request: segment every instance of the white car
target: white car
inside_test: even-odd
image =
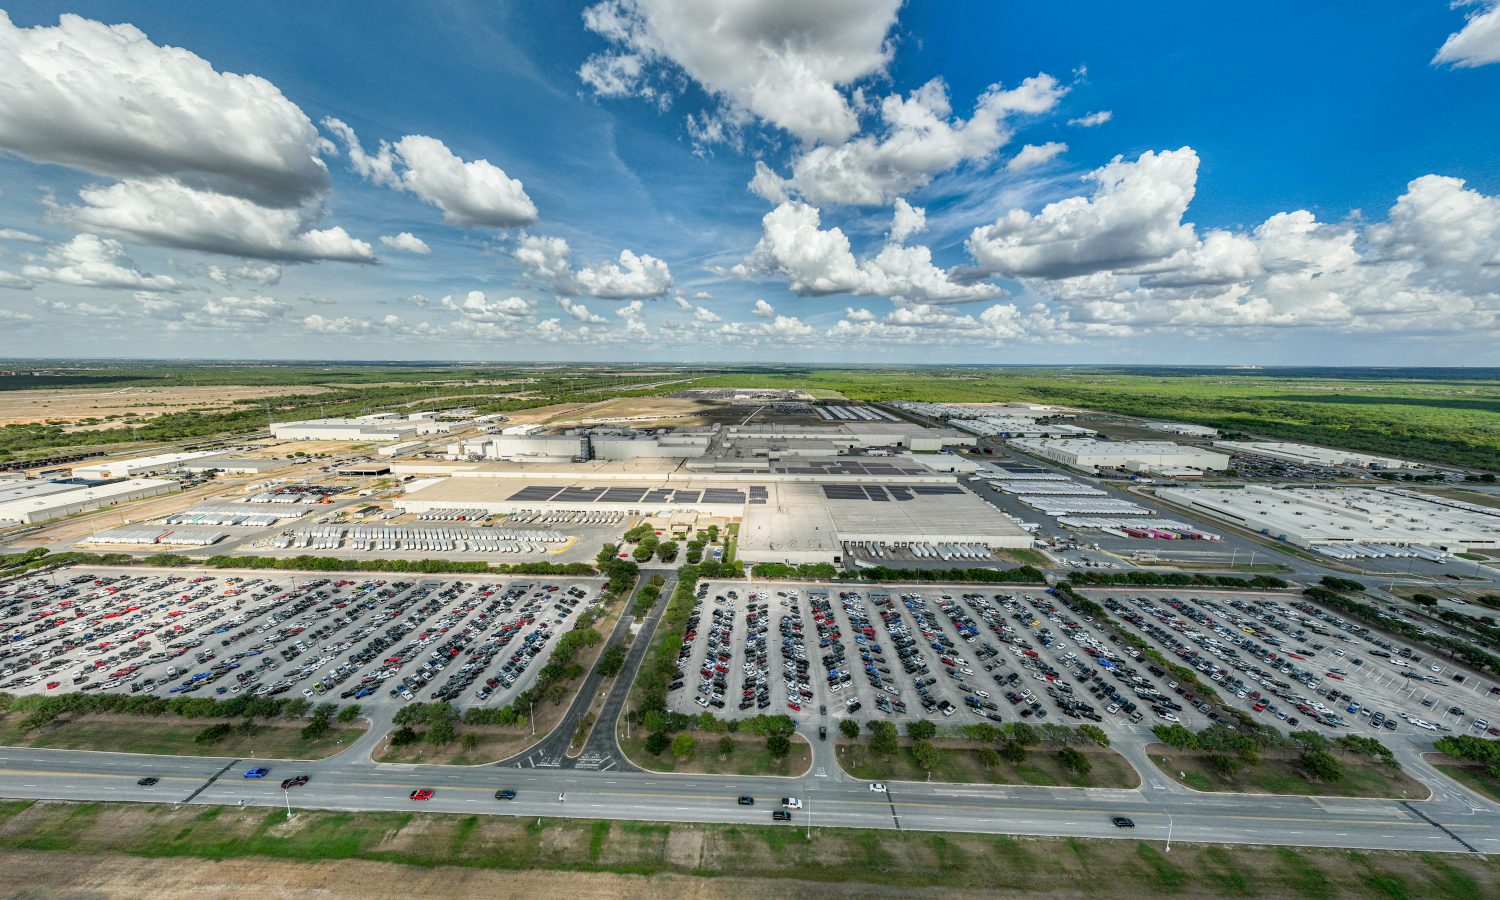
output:
[[[782,808],[787,809],[794,810],[803,808],[800,798],[790,797],[788,798],[781,798],[781,804]]]
[[[869,783],[869,789],[871,792],[886,793],[886,784],[878,782]]]

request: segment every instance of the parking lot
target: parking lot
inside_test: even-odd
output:
[[[858,721],[931,719],[955,723],[1023,721],[1114,726],[1141,720],[1155,703],[1169,719],[1197,727],[1208,719],[1172,693],[1172,683],[1111,643],[1087,621],[1079,620],[1039,589],[1005,591],[967,586],[891,586],[749,585],[706,582],[699,585],[698,604],[685,629],[679,683],[669,692],[671,709],[689,714],[708,709],[725,718],[782,713],[823,723],[850,716]]]
[[[1226,704],[1290,730],[1315,730],[1327,733],[1455,732],[1499,736],[1500,688],[1398,639],[1386,637],[1300,597],[1270,594],[1133,590],[1127,595],[1117,588],[1079,591],[1106,606],[1170,659],[1192,667],[1213,683]]]
[[[107,691],[164,696],[302,695],[312,700],[371,703],[447,700],[462,706],[501,706],[533,681],[558,637],[569,629],[580,611],[599,599],[600,580],[543,576],[302,575],[93,568],[71,568],[0,585],[0,689],[19,694],[80,691]]]

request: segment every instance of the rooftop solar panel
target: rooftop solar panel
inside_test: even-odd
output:
[[[601,499],[605,502],[640,502],[646,493],[646,488],[626,488],[614,487],[606,490],[603,494]]]
[[[541,501],[550,499],[558,492],[558,488],[554,486],[526,486],[507,499],[511,501]]]

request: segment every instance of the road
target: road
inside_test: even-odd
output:
[[[709,823],[768,824],[781,796],[798,796],[805,806],[793,816],[793,825],[1030,835],[1165,840],[1169,824],[1176,841],[1452,852],[1500,853],[1500,813],[1450,785],[1432,801],[1411,804],[1396,801],[1199,794],[1150,772],[1140,789],[1128,790],[892,783],[883,795],[827,766],[825,775],[790,778],[662,775],[657,773],[540,768],[375,765],[344,754],[318,763],[138,756],[125,753],[0,749],[0,793],[12,798],[123,801],[280,806],[289,798],[295,808],[472,813]],[[312,782],[285,795],[279,788],[281,778],[310,773]],[[243,779],[242,772],[254,765],[268,765],[271,774],[264,780]],[[415,803],[407,795],[420,786],[436,791],[430,802]],[[1110,824],[1111,815],[1129,816],[1137,826],[1126,832]],[[498,801],[492,795],[500,787],[518,791],[515,801]],[[137,787],[136,779],[149,773],[161,781],[151,788]],[[739,794],[756,797],[755,807],[738,806]]]

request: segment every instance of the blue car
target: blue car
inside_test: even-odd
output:
[[[247,770],[242,777],[249,779],[256,779],[263,778],[268,774],[269,770],[263,767],[258,767]]]

